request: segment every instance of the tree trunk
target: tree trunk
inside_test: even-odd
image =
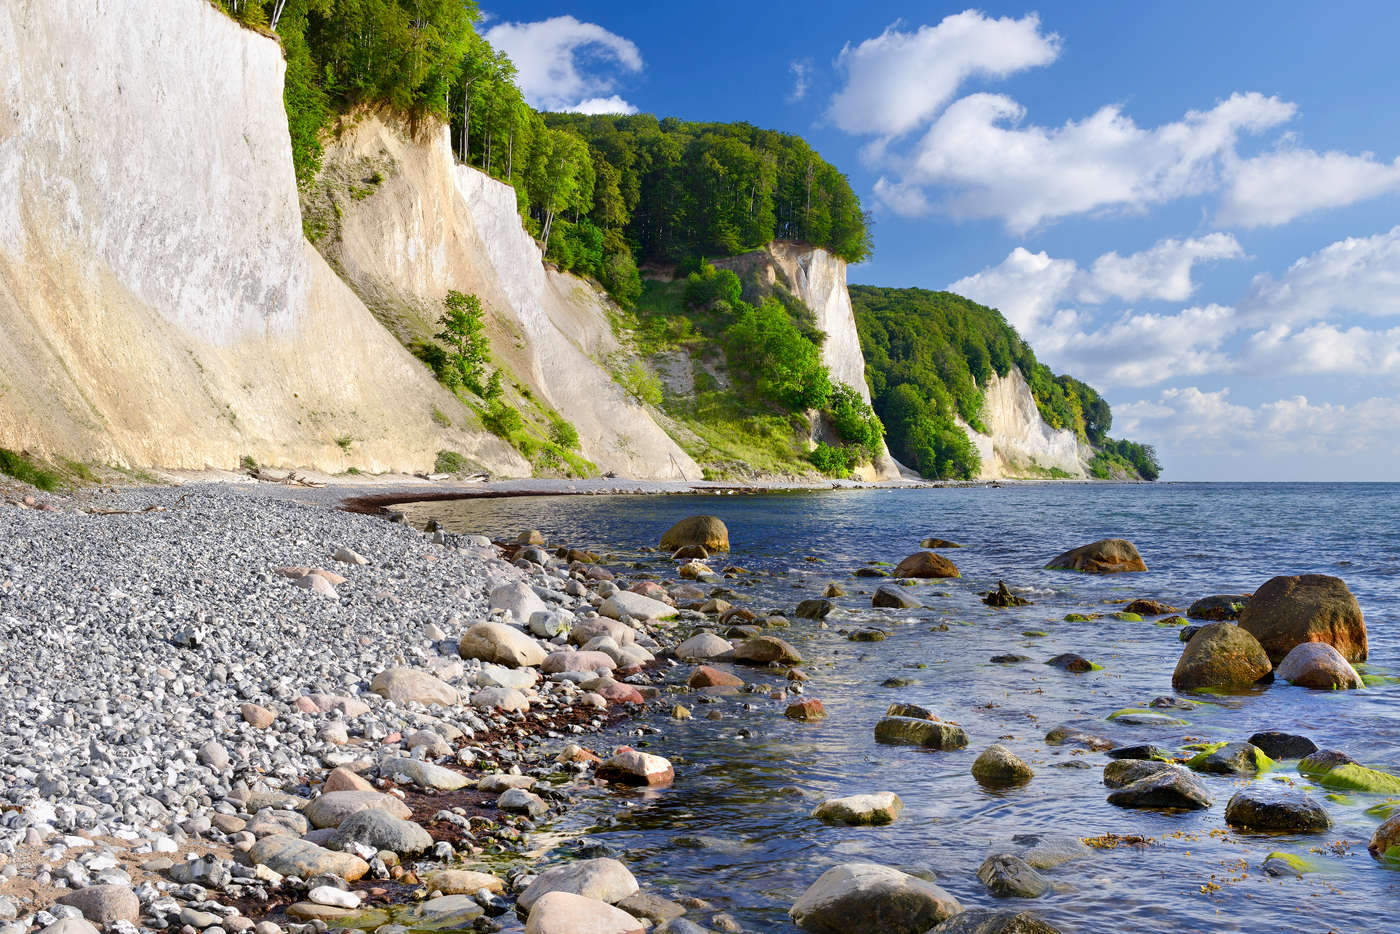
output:
[[[508,157],[507,178],[513,185],[513,142],[514,128],[512,125],[508,142]]]
[[[548,245],[554,217],[554,212],[552,209],[547,211],[546,215],[546,219],[542,234],[543,240],[543,252],[547,253]]]

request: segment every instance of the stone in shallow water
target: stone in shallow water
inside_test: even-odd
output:
[[[998,854],[987,858],[978,869],[978,877],[993,895],[1000,897],[1038,898],[1049,889],[1049,882],[1019,857],[1009,854]]]
[[[1151,744],[1138,744],[1134,745],[1119,747],[1107,752],[1108,758],[1115,759],[1162,760],[1168,760],[1172,758],[1170,752]]]
[[[597,770],[597,776],[621,784],[643,786],[656,786],[668,784],[674,780],[675,774],[670,761],[660,756],[640,752],[625,747],[600,765]]]
[[[1318,747],[1312,740],[1304,736],[1275,731],[1265,731],[1256,733],[1249,737],[1248,742],[1257,747],[1274,760],[1301,759],[1317,751]]]
[[[1256,783],[1235,793],[1226,805],[1225,819],[1230,826],[1246,830],[1299,833],[1320,833],[1331,829],[1332,821],[1325,808],[1311,797],[1299,791]]]
[[[878,743],[913,745],[943,750],[963,749],[968,743],[968,736],[960,726],[916,718],[899,716],[882,718],[875,727],[875,738]]]
[[[1251,775],[1266,771],[1272,767],[1273,763],[1262,751],[1248,743],[1228,743],[1216,749],[1202,751],[1188,760],[1187,765],[1193,770],[1210,774],[1239,775]]]
[[[1029,912],[998,911],[985,909],[972,909],[947,919],[927,934],[1060,934],[1059,930]]]
[[[1177,768],[1172,764],[1155,760],[1123,759],[1110,762],[1104,767],[1103,784],[1112,789],[1125,787],[1138,781]]]
[[[1184,770],[1173,768],[1140,780],[1110,793],[1107,799],[1109,803],[1120,807],[1138,809],[1193,810],[1208,808],[1213,802],[1203,784]]]
[[[904,808],[901,799],[894,792],[877,792],[825,800],[817,806],[811,815],[825,823],[848,825],[881,825],[893,822]]]
[[[883,934],[923,934],[936,924],[962,910],[960,904],[939,886],[893,868],[866,862],[852,862],[827,870],[803,894],[788,913],[801,928],[820,934],[871,934],[872,920],[878,919],[877,929]]]
[[[920,602],[903,588],[895,585],[885,584],[878,588],[872,598],[872,607],[880,608],[909,609],[917,608],[921,606]]]
[[[1320,642],[1307,642],[1299,644],[1288,652],[1276,669],[1276,676],[1296,686],[1322,690],[1338,690],[1359,689],[1364,686],[1359,675],[1348,661],[1333,646]]]
[[[1027,763],[1005,746],[1000,744],[993,744],[978,755],[971,768],[972,775],[981,785],[989,787],[1008,787],[1023,784],[1030,781],[1034,774],[1033,770]]]

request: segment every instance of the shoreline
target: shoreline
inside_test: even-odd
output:
[[[601,565],[514,561],[523,549],[460,535],[434,536],[341,509],[342,488],[193,484],[87,492],[81,497],[38,497],[50,510],[0,505],[9,545],[0,549],[0,631],[8,648],[6,683],[33,686],[0,705],[12,722],[37,724],[0,742],[0,877],[0,932],[91,933],[81,918],[239,934],[314,934],[347,919],[349,895],[328,895],[287,879],[332,873],[369,908],[400,904],[398,911],[453,911],[453,920],[489,932],[528,882],[532,863],[522,855],[538,822],[593,786],[610,752],[591,739],[660,697],[678,624],[640,618],[628,626],[594,611],[618,587]],[[423,863],[384,844],[343,843],[359,858],[337,851],[334,824],[312,812],[331,790],[368,796],[430,842]],[[509,607],[523,615],[535,603],[553,608],[527,665],[499,665],[459,648],[458,637]],[[490,894],[423,879],[459,866],[488,870]],[[646,785],[652,779],[623,762],[609,780]],[[102,689],[67,702],[60,684],[102,684]],[[540,676],[546,647],[563,658],[564,673]],[[66,573],[73,588],[64,594],[33,585]],[[91,890],[104,907],[56,905]],[[102,594],[85,607],[73,599],[101,578]],[[51,618],[68,618],[59,645],[50,644]],[[570,639],[547,630],[562,619],[576,619]],[[174,772],[150,773],[154,751]],[[380,679],[406,666],[403,686]],[[491,877],[494,864],[515,868]]]

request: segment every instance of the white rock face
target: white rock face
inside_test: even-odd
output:
[[[1019,370],[1013,367],[1006,378],[993,374],[986,389],[983,421],[991,434],[985,435],[974,431],[961,422],[981,459],[981,479],[1034,476],[1034,468],[1045,470],[1057,468],[1077,478],[1086,476],[1085,464],[1092,453],[1071,431],[1052,429],[1042,418],[1027,383]]]
[[[528,475],[529,466],[497,438],[439,428],[431,420],[434,407],[467,424],[464,409],[385,331],[304,240],[282,99],[283,61],[277,41],[242,28],[202,0],[97,3],[75,0],[9,0],[0,6],[0,375],[0,445],[52,456],[172,468],[235,467],[244,454],[261,463],[332,469],[429,469],[440,448],[464,452],[498,473]],[[349,451],[334,442],[349,436]]]
[[[605,299],[584,280],[546,268],[536,243],[521,225],[514,189],[473,168],[455,163],[446,128],[416,140],[408,140],[401,129],[364,115],[326,150],[327,166],[354,166],[367,157],[393,165],[372,197],[343,202],[340,240],[327,246],[361,294],[418,319],[414,325],[429,334],[449,288],[478,295],[486,313],[493,357],[579,430],[581,453],[602,469],[637,478],[698,480],[702,470],[612,378],[602,363],[618,348],[608,320]]]

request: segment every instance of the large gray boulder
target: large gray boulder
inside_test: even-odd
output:
[[[378,673],[371,683],[371,691],[387,699],[400,703],[416,702],[425,705],[454,706],[459,703],[458,691],[454,688],[428,672],[406,667],[394,667]]]
[[[414,822],[397,818],[382,811],[368,810],[351,815],[343,821],[331,836],[329,849],[344,850],[352,843],[359,843],[377,850],[388,850],[403,856],[417,856],[432,848],[434,842],[426,830]]]
[[[788,913],[800,927],[815,934],[923,934],[940,922],[962,911],[962,907],[951,895],[935,884],[886,866],[867,862],[851,862],[829,869],[809,887]]]
[[[324,874],[334,875],[351,882],[358,880],[368,872],[369,866],[365,861],[351,854],[332,851],[305,840],[288,835],[272,835],[257,841],[249,851],[248,857],[252,864],[265,866],[282,875],[290,875],[305,879]]]
[[[544,870],[520,895],[517,902],[521,909],[529,911],[541,897],[550,892],[564,892],[612,904],[640,891],[637,881],[630,871],[618,860],[607,858],[596,858],[559,864]]]
[[[306,818],[314,828],[334,828],[353,814],[365,810],[380,810],[402,819],[411,818],[412,812],[398,797],[375,791],[336,791],[321,795],[305,807],[304,812]]]
[[[535,667],[543,663],[548,654],[537,641],[522,631],[504,624],[484,622],[473,626],[464,633],[459,642],[458,650],[461,657],[480,660],[512,668]]]
[[[140,911],[139,900],[130,885],[109,884],[88,886],[78,889],[59,898],[57,903],[78,909],[85,919],[104,928],[120,920],[134,924],[138,923]]]
[[[1323,690],[1361,689],[1364,685],[1359,675],[1345,657],[1329,644],[1322,642],[1305,642],[1297,645],[1285,656],[1276,669],[1277,677],[1297,686]]]
[[[700,546],[710,553],[730,551],[729,533],[725,524],[719,517],[705,515],[686,518],[676,523],[662,535],[659,543],[662,550],[673,552],[687,546]]]

